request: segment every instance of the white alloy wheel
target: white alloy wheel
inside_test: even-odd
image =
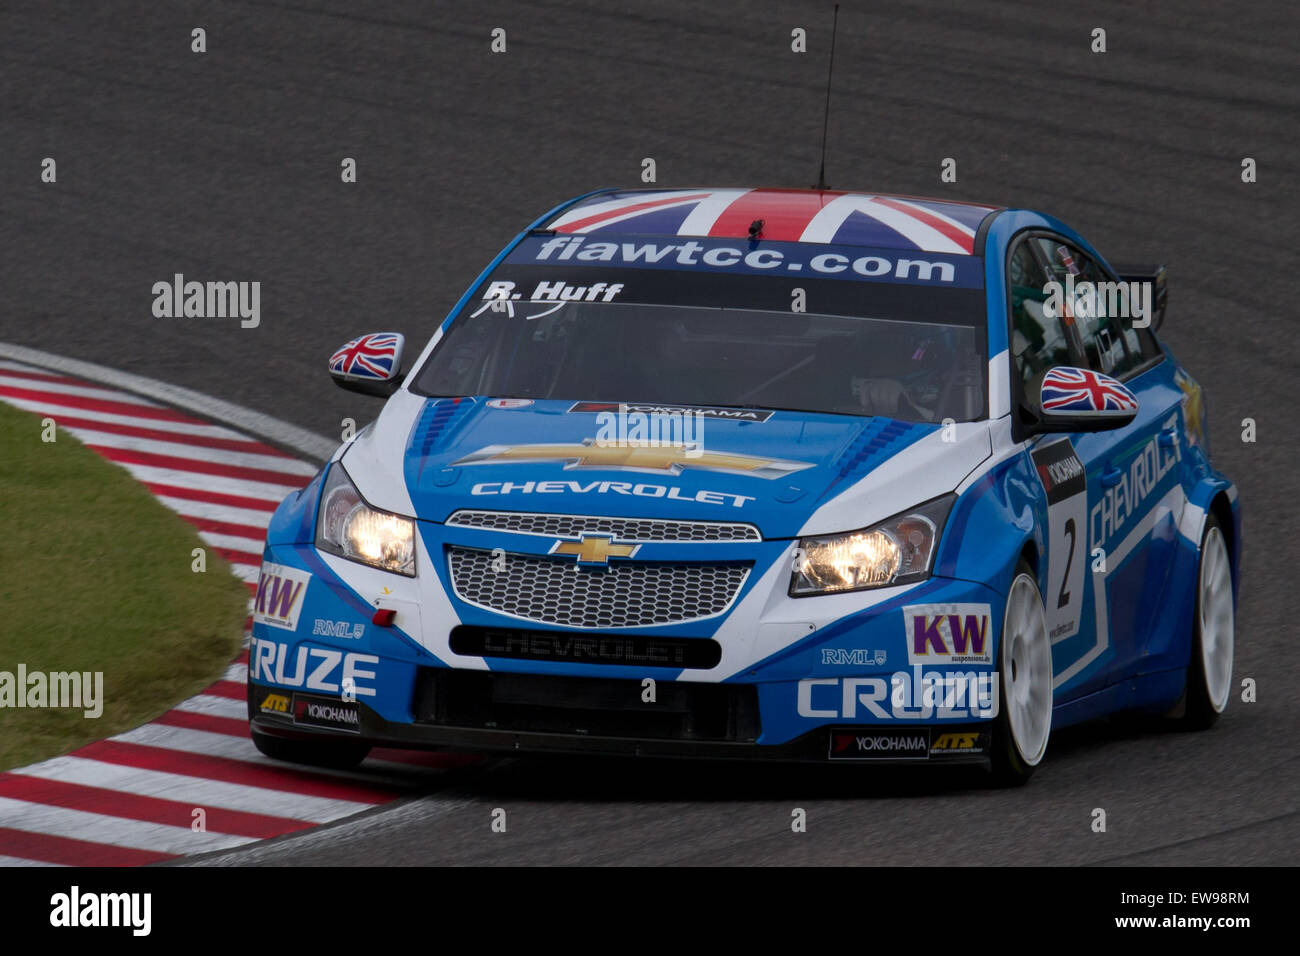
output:
[[[1207,701],[1215,713],[1222,713],[1227,704],[1231,686],[1231,675],[1234,651],[1234,602],[1229,557],[1222,533],[1218,525],[1210,525],[1204,539],[1200,559],[1198,590],[1199,642]]]
[[[1004,698],[1001,704],[1006,713],[1006,724],[1018,755],[1026,766],[1035,767],[1044,757],[1050,733],[1053,701],[1051,648],[1047,632],[1044,609],[1038,587],[1033,577],[1022,571],[1014,579],[1008,596],[1002,637],[1001,662]]]

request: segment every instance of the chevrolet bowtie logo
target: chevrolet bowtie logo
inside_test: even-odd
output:
[[[706,452],[678,445],[655,446],[630,444],[618,445],[600,445],[589,439],[580,444],[537,444],[510,446],[499,445],[489,446],[455,462],[453,466],[555,461],[563,461],[565,469],[597,469],[676,474],[687,468],[775,479],[812,467],[808,462],[765,458],[737,453]]]
[[[639,546],[614,542],[610,535],[583,535],[580,540],[561,539],[554,544],[550,550],[550,554],[577,556],[577,564],[586,565],[608,566],[609,558],[631,558],[639,550]]]

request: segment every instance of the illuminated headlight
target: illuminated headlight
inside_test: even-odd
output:
[[[939,537],[955,496],[946,495],[866,529],[842,534],[801,539],[789,591],[791,596],[808,596],[917,582],[929,576]]]
[[[415,576],[414,523],[409,519],[372,508],[364,501],[340,464],[335,463],[330,469],[322,495],[315,543],[317,548],[357,562],[407,576]]]

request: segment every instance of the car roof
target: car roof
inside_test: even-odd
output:
[[[984,220],[1003,207],[941,199],[838,190],[703,187],[691,189],[612,189],[586,195],[561,208],[538,228],[542,231],[598,237],[635,236],[759,239],[974,255],[980,249],[976,237]],[[751,227],[761,219],[763,225],[758,235],[751,235]]]

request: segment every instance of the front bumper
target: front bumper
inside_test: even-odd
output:
[[[991,745],[991,722],[821,726],[782,743],[762,744],[756,688],[751,685],[658,684],[653,701],[646,701],[642,682],[457,671],[424,667],[416,681],[410,722],[389,721],[365,703],[248,683],[248,706],[251,725],[259,734],[302,739],[332,738],[394,748],[456,750],[504,754],[574,754],[789,762],[903,764],[987,764]]]
[[[504,752],[553,752],[818,761],[859,759],[880,762],[987,760],[986,735],[997,710],[929,706],[920,702],[918,647],[926,651],[925,674],[941,668],[997,683],[994,667],[1004,599],[982,583],[937,576],[915,585],[805,599],[787,598],[788,564],[784,557],[760,571],[743,599],[725,615],[687,625],[602,631],[542,626],[489,613],[460,603],[435,573],[440,564],[422,550],[420,577],[406,579],[317,552],[310,544],[268,543],[256,602],[249,670],[250,717],[257,732],[285,736],[338,735],[386,746]],[[957,636],[962,647],[979,645],[980,655],[955,656]],[[899,677],[911,681],[906,694],[896,694]],[[376,609],[387,612],[387,623],[377,623]],[[939,646],[954,654],[934,660]],[[652,683],[653,701],[641,696]]]

